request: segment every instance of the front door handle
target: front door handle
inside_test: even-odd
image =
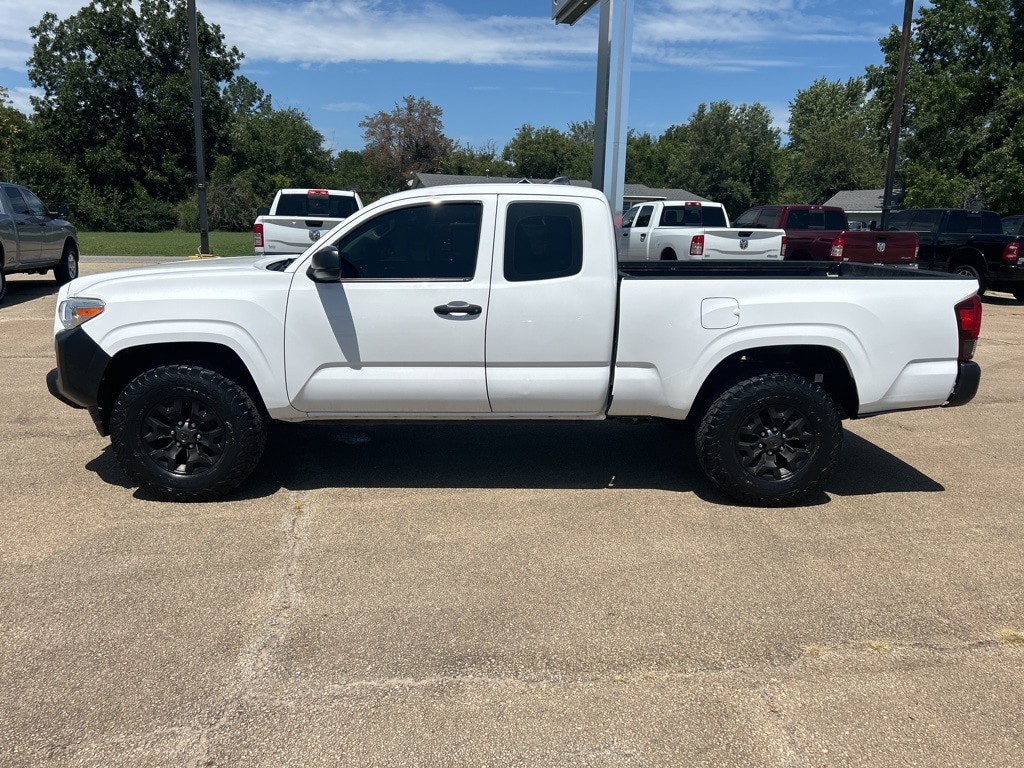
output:
[[[445,305],[439,305],[434,308],[435,313],[442,316],[461,316],[480,315],[482,312],[482,306],[470,304],[460,301],[452,301]]]

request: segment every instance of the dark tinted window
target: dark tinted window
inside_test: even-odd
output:
[[[888,223],[888,228],[892,230],[911,231],[914,214],[913,212],[900,212],[890,216]]]
[[[1020,233],[1024,227],[1024,216],[1016,216],[1012,217],[1008,217],[1002,220],[1002,230],[1005,234],[1012,235],[1016,235]]]
[[[354,275],[343,270],[343,276],[371,279],[470,279],[474,276],[482,214],[482,204],[473,202],[453,202],[449,203],[420,205],[388,211],[364,223],[337,243],[341,255],[355,271]]]
[[[755,228],[766,229],[775,228],[781,213],[781,209],[777,207],[767,207],[760,210],[760,214],[757,218]]]
[[[752,227],[757,219],[758,209],[749,209],[740,215],[734,222],[734,227]]]
[[[578,206],[569,203],[518,202],[508,205],[504,249],[504,276],[507,281],[514,282],[558,278],[574,275],[581,271],[583,256],[582,217]]]
[[[846,228],[846,217],[844,212],[840,210],[824,210],[824,229],[829,230],[842,230]]]
[[[714,206],[692,205],[668,206],[663,208],[659,226],[706,227],[727,227],[724,209]]]
[[[5,187],[5,191],[11,206],[13,214],[26,215],[31,215],[27,202],[19,189],[15,187]]]
[[[621,224],[622,228],[627,228],[631,226],[640,209],[637,205],[629,209],[623,216]]]
[[[357,206],[354,196],[327,195],[315,194],[285,194],[280,197],[275,215],[307,217],[346,218],[357,210]]]
[[[648,227],[653,213],[653,206],[643,206],[640,211],[634,224],[637,227]]]

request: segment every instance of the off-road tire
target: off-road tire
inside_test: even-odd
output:
[[[54,275],[58,285],[64,285],[79,276],[79,255],[77,247],[74,243],[69,241],[65,245],[60,260],[54,268]]]
[[[800,375],[784,372],[769,372],[750,377],[730,387],[715,399],[701,419],[695,437],[698,461],[709,478],[729,496],[746,504],[769,507],[795,505],[821,491],[832,475],[838,462],[842,439],[842,427],[838,409],[823,388]]]
[[[266,442],[266,422],[260,410],[242,387],[218,373],[204,368],[184,364],[154,368],[139,375],[120,393],[112,409],[110,423],[111,440],[118,460],[131,481],[160,499],[187,502],[211,501],[223,497],[243,482],[258,464]]]

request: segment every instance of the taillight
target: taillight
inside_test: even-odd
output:
[[[694,235],[691,240],[689,252],[690,256],[702,256],[704,249],[704,235]]]
[[[787,245],[786,241],[786,237],[784,234],[781,239],[780,259],[785,259]]]
[[[1015,241],[1008,243],[1003,252],[1002,257],[1002,261],[1009,264],[1015,264],[1018,262],[1020,253],[1020,242],[1015,240]]]
[[[830,256],[830,260],[841,261],[845,244],[843,235],[839,234],[833,241],[831,247]]]
[[[959,360],[969,360],[973,358],[980,334],[982,318],[982,303],[980,297],[976,294],[970,298],[956,305],[955,309],[959,338]]]
[[[262,223],[255,223],[253,229],[253,235],[254,247],[261,250],[264,246],[264,231]]]

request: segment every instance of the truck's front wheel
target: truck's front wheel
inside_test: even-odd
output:
[[[753,376],[730,387],[715,400],[701,419],[696,435],[697,458],[708,477],[727,494],[744,503],[761,506],[784,506],[796,504],[821,490],[832,474],[837,464],[842,440],[842,428],[838,410],[829,395],[818,385],[799,375],[781,372]]]
[[[117,458],[132,481],[162,499],[174,501],[210,501],[224,496],[246,479],[259,462],[266,440],[266,427],[263,415],[244,389],[219,373],[203,368],[186,365],[156,367],[139,375],[121,392],[112,409],[110,424],[111,439]]]

